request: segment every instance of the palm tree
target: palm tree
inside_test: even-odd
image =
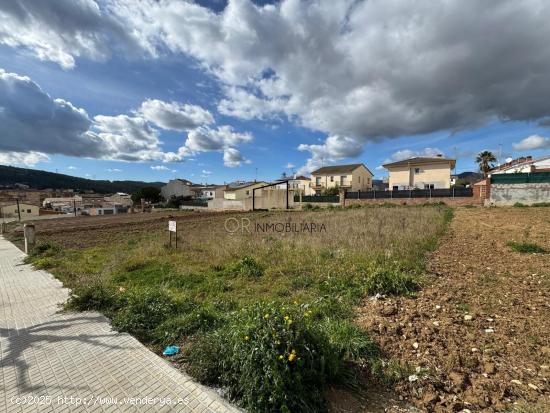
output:
[[[487,177],[487,175],[488,171],[494,167],[493,163],[497,160],[495,156],[492,152],[488,151],[482,151],[477,155],[476,159],[476,163],[478,163],[480,171],[483,172],[485,177]]]

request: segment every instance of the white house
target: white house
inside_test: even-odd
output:
[[[274,182],[279,183],[274,187],[277,189],[286,189],[286,182],[288,182],[289,189],[293,190],[296,194],[300,193],[307,196],[316,194],[315,193],[311,186],[311,178],[300,176],[295,175],[291,177],[282,178]]]
[[[489,174],[516,173],[526,173],[545,172],[550,171],[550,156],[543,157],[535,160],[532,156],[527,156],[514,159],[508,159],[506,163],[496,167],[489,171]]]

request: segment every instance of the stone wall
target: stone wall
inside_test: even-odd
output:
[[[516,203],[522,203],[528,205],[535,203],[546,202],[550,202],[550,183],[524,183],[520,184],[491,184],[490,204],[498,206],[514,205]]]

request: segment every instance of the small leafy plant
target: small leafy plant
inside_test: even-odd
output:
[[[151,289],[134,289],[124,298],[124,306],[116,315],[113,320],[113,325],[117,330],[128,332],[143,340],[150,341],[156,327],[175,314],[177,309],[177,304],[173,298],[166,292],[157,288]]]
[[[547,253],[548,251],[542,247],[534,243],[526,242],[525,242],[508,241],[506,245],[516,252],[525,253]]]
[[[261,277],[264,273],[264,269],[254,258],[249,256],[245,256],[245,257],[238,261],[228,266],[227,271],[233,275],[246,277],[255,278]]]
[[[259,303],[230,315],[226,323],[218,329],[201,337],[184,355],[188,372],[203,382],[227,388],[230,397],[237,399],[250,412],[307,412],[324,410],[323,386],[329,382],[340,382],[350,377],[346,372],[350,363],[377,357],[379,351],[363,331],[346,321],[317,320],[307,306],[297,305],[282,307],[274,303]]]

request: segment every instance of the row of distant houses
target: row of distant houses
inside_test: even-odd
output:
[[[171,181],[160,190],[165,201],[179,197],[198,200],[215,209],[248,209],[253,206],[249,198],[258,198],[257,202],[262,203],[267,207],[288,203],[288,196],[283,193],[288,189],[293,194],[307,197],[341,192],[388,191],[433,190],[449,189],[457,184],[457,177],[452,174],[456,164],[456,160],[439,155],[434,157],[415,157],[382,165],[388,172],[388,179],[383,183],[374,180],[374,175],[368,167],[362,163],[326,166],[313,171],[310,176],[296,175],[281,178],[272,182],[260,181],[238,181],[222,185],[199,185],[184,179],[176,179]],[[537,172],[550,170],[550,157],[535,160],[531,157],[523,157],[515,160],[511,160],[491,170],[489,174]],[[479,174],[472,173],[475,178],[465,185],[471,186]]]
[[[373,189],[385,189],[378,187],[374,187],[374,175],[368,167],[362,163],[326,166],[313,171],[309,177],[298,175],[283,177],[272,182],[260,181],[238,181],[220,185],[199,185],[185,179],[175,179],[168,182],[161,190],[161,194],[165,201],[177,199],[199,200],[203,202],[212,201],[208,204],[215,209],[231,209],[231,205],[238,205],[238,209],[244,205],[242,201],[252,198],[253,194],[264,201],[269,197],[274,202],[286,202],[286,195],[275,192],[288,190],[294,195],[312,196],[323,195],[329,191],[369,191]],[[432,158],[415,158],[383,165],[389,172],[389,190],[407,189],[416,187],[423,188],[449,188],[451,184],[451,171],[454,167],[456,161],[439,156]]]
[[[64,214],[99,215],[109,215],[126,212],[132,207],[133,203],[130,195],[125,193],[117,193],[109,195],[90,193],[76,194],[69,191],[58,193],[56,191],[38,190],[26,189],[8,190],[0,191],[0,214],[2,218],[17,218],[26,219],[36,217],[41,215]]]

